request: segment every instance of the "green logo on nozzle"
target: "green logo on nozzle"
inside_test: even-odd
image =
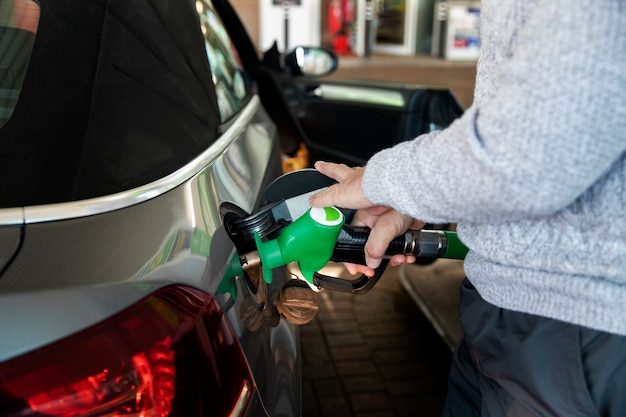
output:
[[[312,219],[321,225],[328,226],[335,226],[343,223],[344,217],[342,213],[337,208],[333,207],[316,208],[311,208],[309,212]]]

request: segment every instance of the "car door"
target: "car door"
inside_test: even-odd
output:
[[[450,91],[446,89],[404,85],[385,82],[348,80],[342,81],[300,77],[282,85],[290,110],[301,126],[304,132],[311,161],[322,160],[344,163],[351,166],[364,165],[371,156],[378,151],[419,135],[444,128],[461,115],[462,109]]]

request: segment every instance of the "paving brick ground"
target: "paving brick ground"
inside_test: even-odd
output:
[[[398,268],[390,268],[369,294],[357,295],[326,291],[319,294],[320,309],[315,319],[301,328],[303,379],[303,417],[364,417],[439,416],[445,396],[451,352],[398,282]]]

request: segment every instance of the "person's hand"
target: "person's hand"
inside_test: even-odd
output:
[[[425,223],[403,214],[389,207],[383,206],[374,206],[370,208],[358,210],[355,215],[352,223],[356,225],[363,225],[369,227],[371,231],[364,249],[366,262],[366,265],[362,265],[345,263],[344,265],[350,274],[362,273],[368,276],[373,276],[375,272],[374,270],[379,266],[384,256],[390,241],[402,234],[409,229],[419,229],[423,227]],[[390,266],[397,266],[406,263],[413,263],[417,260],[414,255],[406,255],[400,254],[392,256],[389,260]]]
[[[339,164],[317,161],[314,166],[320,173],[337,181],[338,183],[314,195],[310,199],[310,204],[314,207],[322,207],[335,206],[350,209],[358,209],[372,207],[374,204],[369,201],[365,196],[362,189],[362,180],[364,171],[364,167],[358,167],[352,168],[343,164]]]
[[[367,226],[372,230],[365,246],[365,253],[366,265],[345,264],[347,271],[352,274],[362,273],[368,276],[374,276],[374,271],[380,264],[390,241],[403,233],[409,228],[420,229],[425,223],[416,220],[389,207],[375,205],[365,197],[362,187],[363,168],[350,168],[345,165],[322,162],[316,162],[315,167],[319,172],[336,180],[338,183],[312,196],[310,200],[311,207],[320,207],[335,206],[350,209],[358,209],[353,220],[353,224]],[[411,255],[395,255],[389,259],[392,266],[415,262],[415,257]]]

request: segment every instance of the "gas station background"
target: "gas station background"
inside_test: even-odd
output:
[[[476,0],[230,0],[240,15],[259,51],[264,51],[277,41],[279,50],[283,51],[299,45],[324,46],[334,50],[340,55],[367,56],[371,54],[412,56],[417,55],[429,55],[448,60],[476,60],[480,44],[479,30],[480,1]]]

